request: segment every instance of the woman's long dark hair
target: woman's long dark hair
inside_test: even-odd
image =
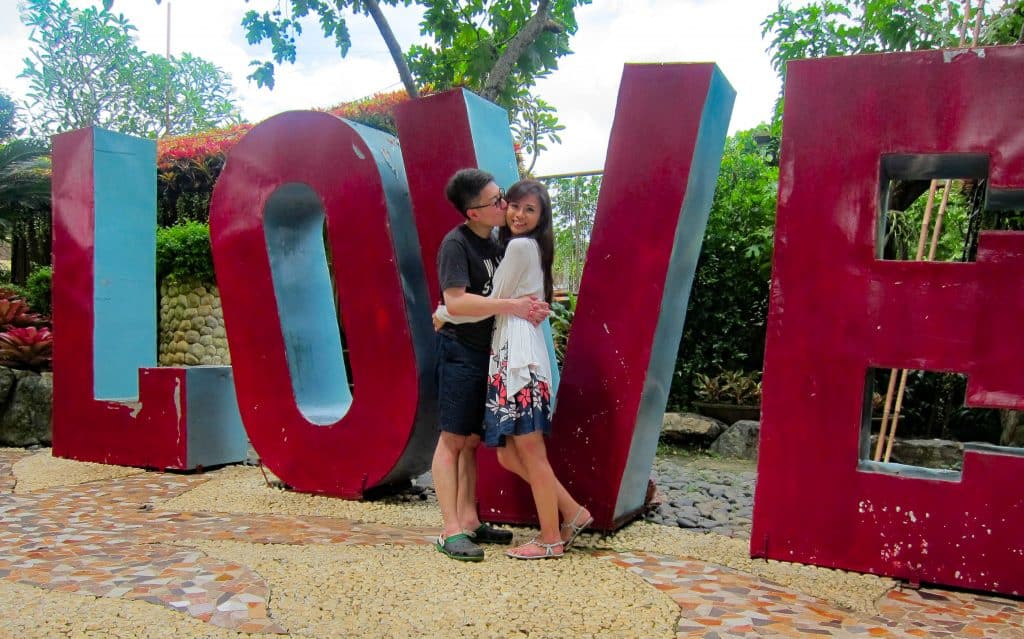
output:
[[[552,270],[554,255],[554,238],[551,200],[545,185],[537,180],[525,179],[517,182],[508,189],[505,199],[510,203],[521,199],[527,195],[532,194],[537,196],[541,206],[540,216],[537,227],[525,236],[534,238],[539,245],[541,262],[544,279],[545,300],[550,305],[553,300],[553,285]],[[505,247],[513,237],[510,228],[505,226],[499,229],[499,239]]]

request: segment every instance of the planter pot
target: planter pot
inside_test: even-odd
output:
[[[730,425],[741,420],[759,420],[760,416],[760,406],[747,406],[732,404],[728,404],[697,402],[693,402],[694,409],[700,414],[717,419],[728,425]]]

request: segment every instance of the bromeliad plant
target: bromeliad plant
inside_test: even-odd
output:
[[[53,336],[48,324],[49,318],[30,311],[28,303],[21,299],[21,294],[18,290],[4,288],[0,290],[0,366],[37,371],[51,369]]]
[[[747,373],[740,371],[724,371],[715,376],[711,376],[699,373],[695,375],[694,390],[696,398],[700,401],[711,403],[734,404],[742,406],[756,406],[760,404],[761,390],[760,371],[754,371]]]
[[[18,327],[38,327],[47,325],[47,319],[35,313],[30,312],[28,304],[22,300],[14,297],[0,299],[0,330],[7,330]]]
[[[31,370],[36,372],[51,369],[53,337],[51,331],[47,328],[28,327],[12,328],[0,334],[0,365],[12,368]]]

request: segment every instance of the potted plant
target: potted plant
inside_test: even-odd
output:
[[[693,402],[693,406],[700,414],[717,419],[729,425],[744,419],[757,420],[760,416],[760,406],[761,390],[760,371],[745,373],[741,371],[724,371],[714,376],[699,373],[695,375],[694,389],[697,400]]]

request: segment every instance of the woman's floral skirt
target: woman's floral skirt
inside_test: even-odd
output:
[[[523,435],[538,431],[546,435],[550,433],[551,407],[550,383],[537,377],[534,372],[530,370],[530,381],[512,397],[508,398],[506,381],[508,368],[507,345],[497,354],[492,353],[493,367],[489,376],[484,421],[484,443],[489,447],[500,447],[505,446],[505,437]]]

